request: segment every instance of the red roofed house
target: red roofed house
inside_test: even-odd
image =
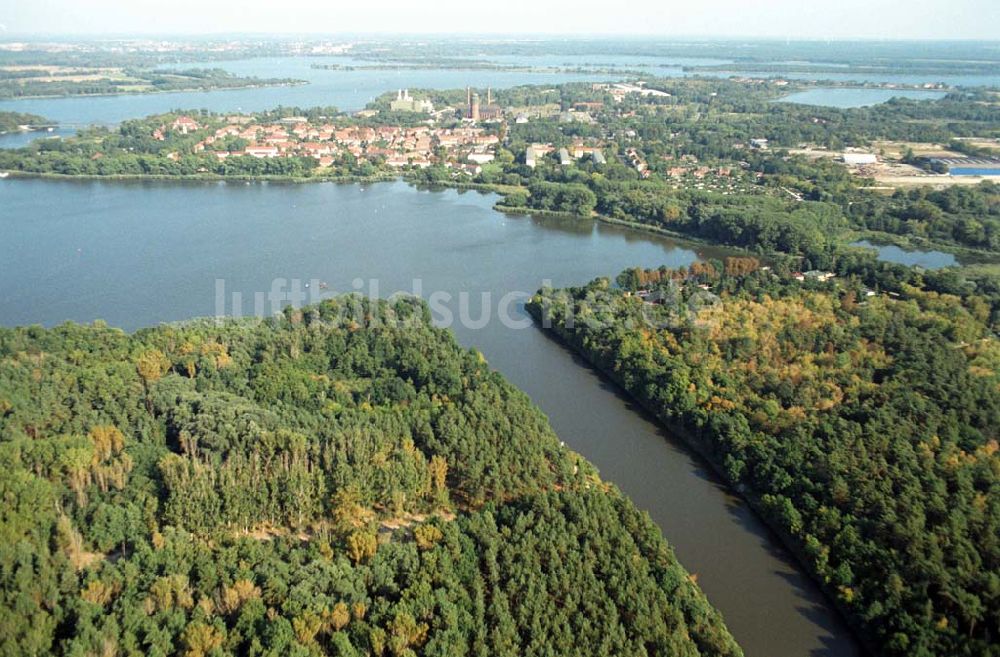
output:
[[[180,116],[171,125],[172,129],[180,132],[183,134],[187,134],[192,131],[198,130],[200,125],[190,117],[186,116]]]

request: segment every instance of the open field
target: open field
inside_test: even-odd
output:
[[[120,67],[78,67],[31,65],[0,66],[0,77],[14,77],[23,82],[83,82],[108,79],[130,79]]]
[[[911,165],[889,161],[880,161],[874,164],[851,168],[852,172],[859,177],[874,179],[878,185],[891,187],[904,186],[920,186],[927,185],[938,188],[959,185],[976,185],[984,181],[1000,182],[1000,176],[988,176],[933,174]]]
[[[895,141],[875,141],[872,146],[872,150],[883,158],[900,160],[909,149],[917,157],[962,157],[963,154],[949,149],[944,144]]]
[[[875,177],[876,182],[881,185],[890,187],[897,186],[929,186],[937,188],[960,185],[977,185],[985,181],[1000,183],[1000,176],[961,176],[939,175],[880,175]]]

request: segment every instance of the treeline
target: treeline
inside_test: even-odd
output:
[[[648,518],[598,478],[591,465],[561,445],[541,413],[471,350],[462,350],[448,333],[430,326],[428,309],[418,301],[376,302],[346,296],[266,321],[196,321],[126,334],[99,324],[0,329],[0,618],[0,655],[385,655],[741,655],[740,650]]]
[[[852,201],[847,214],[855,224],[866,229],[907,237],[959,244],[965,246],[992,251],[1000,251],[1000,186],[989,181],[975,186],[951,186],[938,190],[928,187],[896,191],[890,198],[867,194]]]
[[[58,77],[33,78],[21,76],[0,76],[0,98],[11,98],[49,96],[100,95],[128,93],[145,93],[161,91],[186,91],[280,85],[297,83],[302,81],[286,78],[262,78],[237,76],[223,69],[188,69],[184,70],[162,69],[130,69],[122,69],[120,76],[111,76],[94,79],[85,75],[86,79],[74,79],[68,75],[66,80]],[[104,73],[103,69],[94,70]]]
[[[1000,637],[1000,376],[1000,344],[988,327],[989,301],[971,293],[963,297],[927,290],[916,277],[892,295],[874,291],[852,276],[836,282],[799,281],[743,258],[721,265],[700,265],[689,270],[629,271],[618,278],[625,290],[610,288],[606,279],[581,288],[539,291],[528,306],[532,313],[704,454],[781,534],[870,643],[883,655],[996,655]],[[648,297],[625,293],[640,288],[663,291]]]
[[[844,169],[835,165],[773,158],[750,165],[760,170],[761,179],[738,193],[676,186],[659,179],[641,179],[619,163],[600,165],[584,160],[571,167],[540,167],[534,171],[515,164],[504,169],[518,175],[530,193],[525,198],[515,194],[503,204],[541,209],[560,207],[569,212],[575,204],[559,202],[560,187],[572,191],[573,199],[583,199],[581,188],[594,192],[593,204],[581,202],[582,214],[589,215],[591,210],[615,219],[637,222],[726,244],[764,252],[779,251],[822,262],[851,230],[875,231],[928,244],[950,245],[1000,252],[1000,187],[990,181],[974,186],[953,186],[940,191],[926,186],[899,192],[885,198],[860,189]],[[507,184],[514,183],[506,174],[492,177]]]

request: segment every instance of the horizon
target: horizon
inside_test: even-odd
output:
[[[500,11],[491,6],[468,5],[458,0],[443,0],[431,9],[398,0],[373,5],[340,3],[333,5],[315,0],[305,0],[290,10],[257,0],[246,0],[237,11],[220,3],[177,0],[166,9],[149,1],[96,0],[83,6],[69,0],[48,0],[33,4],[23,3],[0,9],[0,37],[60,35],[66,37],[119,35],[148,36],[171,35],[200,36],[225,35],[299,35],[363,34],[388,36],[451,34],[547,36],[551,37],[584,36],[677,38],[760,39],[819,41],[883,40],[900,41],[995,41],[1000,33],[1000,5],[986,0],[959,0],[945,5],[928,0],[915,0],[902,9],[895,0],[849,0],[816,6],[804,5],[794,0],[771,0],[748,7],[738,0],[719,0],[699,7],[680,2],[641,0],[629,4],[628,10],[608,12],[608,7],[593,0],[560,0],[542,5],[524,0],[512,0]]]
[[[743,41],[767,43],[810,44],[824,44],[859,42],[868,43],[965,43],[1000,44],[1000,38],[966,37],[885,37],[863,36],[813,37],[788,37],[741,34],[622,34],[611,32],[568,33],[496,32],[390,32],[362,31],[340,32],[266,32],[244,31],[194,32],[112,32],[102,33],[80,32],[0,32],[0,43],[20,40],[31,41],[47,40],[100,41],[128,41],[185,39],[196,40],[232,39],[305,40],[342,39],[385,39],[389,40],[456,38],[464,39],[485,38],[500,42],[518,40],[543,42],[560,40],[565,41],[579,41],[615,39],[634,42],[645,41],[682,42],[693,40],[700,42],[714,41],[725,42]]]

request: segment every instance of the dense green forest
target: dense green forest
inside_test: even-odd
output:
[[[580,288],[540,291],[529,304],[532,313],[704,454],[737,490],[742,491],[783,537],[881,655],[906,656],[1000,655],[1000,343],[989,328],[990,302],[972,293],[961,296],[931,291],[913,274],[891,294],[873,291],[854,275],[826,282],[784,276],[750,258],[732,258],[724,264],[698,264],[684,270],[629,270],[618,277],[619,288],[602,279]]]
[[[0,328],[0,655],[303,655],[606,655],[739,656],[741,651],[650,520],[612,487],[600,481],[591,465],[561,445],[538,408],[488,367],[477,351],[461,349],[449,333],[429,326],[429,311],[420,301],[372,302],[358,297],[343,297],[263,322],[199,320],[127,333],[99,324]]]

